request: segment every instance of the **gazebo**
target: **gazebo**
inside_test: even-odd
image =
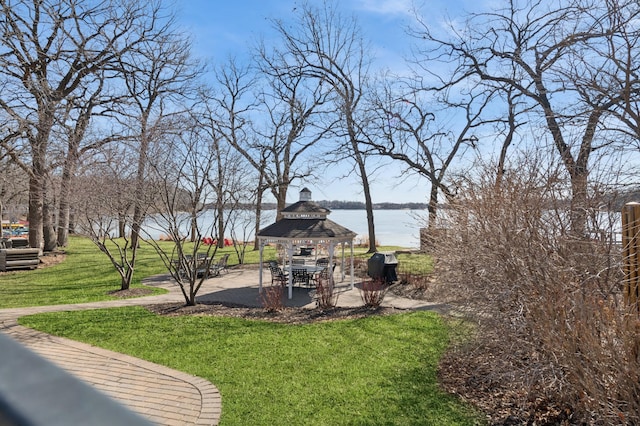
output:
[[[332,212],[311,200],[311,191],[305,188],[300,191],[299,201],[283,209],[281,219],[259,231],[257,237],[259,242],[260,270],[259,288],[262,292],[263,249],[266,244],[273,243],[282,245],[285,249],[285,258],[288,262],[289,273],[288,288],[288,298],[292,299],[292,261],[295,248],[313,246],[317,249],[320,245],[328,247],[329,265],[333,265],[335,247],[339,245],[342,249],[341,273],[343,281],[345,276],[344,264],[345,258],[345,244],[349,245],[351,249],[350,262],[350,290],[354,286],[353,243],[356,233],[326,218]]]

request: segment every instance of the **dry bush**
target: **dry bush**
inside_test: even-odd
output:
[[[284,287],[279,284],[268,286],[263,287],[260,295],[262,307],[268,312],[278,312],[284,310]]]
[[[562,421],[609,424],[640,424],[640,364],[638,355],[640,322],[637,317],[629,315],[621,299],[621,250],[608,239],[575,238],[570,228],[566,190],[558,174],[543,174],[539,165],[522,164],[516,173],[507,175],[500,186],[490,179],[491,172],[473,182],[465,182],[457,199],[448,211],[448,236],[437,242],[435,250],[437,281],[434,294],[470,316],[478,324],[478,340],[472,345],[475,353],[467,352],[467,387],[508,396],[516,402],[508,414],[519,416],[518,421],[556,424]],[[605,212],[593,210],[589,223],[592,229],[610,231],[613,224]],[[603,206],[607,200],[592,199],[593,205]],[[545,417],[551,412],[556,413],[556,418]],[[484,361],[478,356],[484,350]]]
[[[366,280],[362,282],[362,286],[360,289],[360,295],[365,307],[370,308],[376,308],[380,307],[389,288],[386,284],[383,279],[376,279],[374,280]]]
[[[355,278],[356,277],[364,278],[367,277],[368,266],[367,259],[359,258],[357,257],[353,259],[354,271]]]
[[[406,285],[410,286],[416,290],[420,290],[424,291],[429,290],[433,280],[432,274],[420,273],[414,273],[404,272],[399,274],[399,283],[402,285]]]
[[[332,275],[330,273],[328,279],[323,278],[319,278],[316,283],[315,295],[317,307],[322,310],[326,310],[335,308],[337,306],[338,294],[335,290],[333,279]]]

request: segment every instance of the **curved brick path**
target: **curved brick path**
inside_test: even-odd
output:
[[[71,340],[50,335],[18,325],[16,320],[22,316],[45,312],[91,309],[182,301],[182,297],[176,285],[167,280],[151,284],[167,288],[171,291],[167,294],[142,298],[69,305],[62,305],[26,308],[0,309],[0,331],[11,337],[31,350],[159,425],[218,425],[221,413],[221,398],[218,389],[208,381],[182,372],[126,355]]]

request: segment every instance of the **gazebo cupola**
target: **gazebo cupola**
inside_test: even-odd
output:
[[[281,213],[282,215],[282,219],[319,219],[324,220],[332,212],[328,209],[323,207],[311,200],[311,191],[304,187],[300,192],[299,201],[283,209]]]
[[[305,187],[300,192],[299,202],[300,201],[311,201],[312,199],[311,194],[312,194],[310,190],[309,189]]]

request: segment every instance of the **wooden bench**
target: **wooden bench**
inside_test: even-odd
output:
[[[5,249],[0,249],[0,271],[5,271],[19,269],[36,269],[40,262],[40,253],[39,249],[29,248],[9,248]]]
[[[6,248],[27,248],[29,247],[29,243],[27,239],[25,238],[13,238],[9,239],[11,246]]]

